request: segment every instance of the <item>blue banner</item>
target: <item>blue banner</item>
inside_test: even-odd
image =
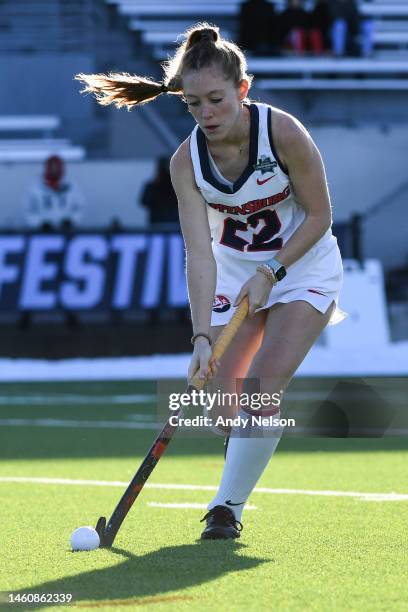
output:
[[[181,235],[174,231],[149,231],[128,232],[79,232],[71,234],[53,233],[0,233],[0,312],[65,310],[72,311],[85,311],[134,310],[158,308],[185,308],[188,304],[185,274],[184,242]],[[350,256],[348,243],[349,225],[335,227],[343,256]]]
[[[105,311],[114,309],[123,310],[156,308],[160,306],[172,308],[184,307],[188,304],[185,277],[184,244],[181,235],[176,233],[150,233],[142,232],[111,233],[92,232],[71,234],[0,234],[0,312],[7,312],[19,310],[44,311],[59,309],[78,311],[97,310]]]

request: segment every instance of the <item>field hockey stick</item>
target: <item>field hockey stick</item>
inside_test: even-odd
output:
[[[182,415],[181,407],[174,412],[157,437],[116,507],[107,524],[105,517],[100,517],[96,526],[96,530],[99,536],[101,547],[111,547],[114,540],[125,518],[159,460],[165,451],[178,425],[178,421]],[[248,301],[245,297],[237,308],[232,318],[223,330],[215,343],[211,356],[217,361],[221,358],[242,324],[248,313]],[[197,373],[190,381],[186,392],[199,391],[205,386],[207,380],[198,378]]]

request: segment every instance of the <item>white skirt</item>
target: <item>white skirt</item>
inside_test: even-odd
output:
[[[288,268],[286,277],[280,281],[273,287],[267,302],[260,310],[269,308],[277,303],[285,303],[301,300],[308,302],[320,312],[325,313],[334,300],[336,307],[331,317],[330,324],[339,323],[346,315],[338,307],[338,300],[343,278],[343,271],[341,257],[336,238],[332,236],[321,245],[313,247],[307,253]],[[214,252],[217,266],[217,279],[216,290],[211,321],[212,326],[226,325],[235,311],[233,304],[243,284],[256,273],[256,268],[261,262],[257,260],[243,259],[229,255],[217,248]]]

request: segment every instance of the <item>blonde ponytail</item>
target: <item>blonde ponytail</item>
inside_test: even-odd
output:
[[[144,104],[153,100],[163,93],[170,93],[181,94],[181,88],[174,81],[171,86],[156,82],[148,78],[126,73],[90,74],[86,74],[80,73],[75,76],[75,80],[82,82],[85,86],[80,93],[93,93],[98,103],[102,105],[108,105],[113,104],[118,108],[125,106],[130,110],[133,106]]]

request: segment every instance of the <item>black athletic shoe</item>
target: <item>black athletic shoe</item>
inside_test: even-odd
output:
[[[243,527],[241,523],[235,519],[233,512],[225,506],[219,505],[213,508],[205,515],[201,521],[202,522],[206,519],[207,525],[201,535],[201,539],[232,539],[240,537],[240,532]]]

